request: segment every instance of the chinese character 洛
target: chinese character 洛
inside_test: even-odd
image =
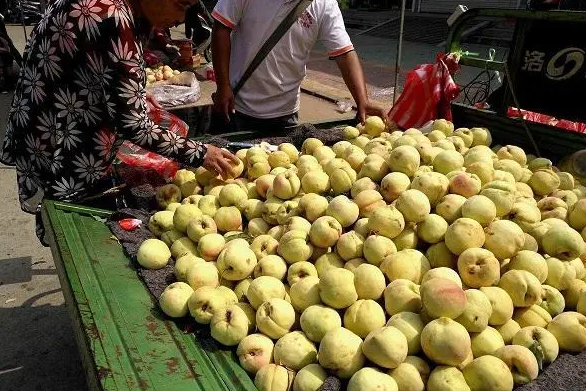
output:
[[[524,63],[521,69],[530,72],[541,72],[544,64],[545,53],[537,51],[533,51],[525,50]]]

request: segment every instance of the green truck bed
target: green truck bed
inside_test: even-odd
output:
[[[235,356],[231,350],[205,350],[198,342],[194,334],[181,331],[174,322],[165,319],[119,244],[102,220],[112,212],[64,203],[46,201],[43,210],[43,217],[68,310],[74,323],[76,337],[90,390],[159,390],[182,391],[256,390],[250,378],[239,365]]]

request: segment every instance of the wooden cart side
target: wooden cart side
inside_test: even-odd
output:
[[[66,306],[72,322],[74,335],[77,345],[89,390],[102,390],[100,383],[108,375],[106,371],[99,375],[99,364],[105,362],[104,352],[100,344],[94,344],[93,349],[89,339],[89,335],[84,325],[88,321],[83,319],[83,314],[90,313],[84,293],[79,284],[79,279],[74,278],[75,273],[68,272],[65,267],[72,264],[71,260],[72,256],[67,247],[63,245],[65,241],[61,227],[55,227],[59,224],[56,215],[55,203],[48,202],[43,205],[41,212],[46,234],[45,240],[49,243],[60,283],[63,293]],[[68,278],[69,274],[73,277]]]
[[[185,391],[255,390],[251,380],[239,366],[230,349],[207,349],[199,344],[193,334],[181,332],[175,323],[163,315],[124,254],[121,247],[102,220],[112,212],[64,203],[48,201],[44,202],[43,219],[49,235],[58,272],[66,297],[66,301],[73,320],[77,340],[91,390],[160,390]]]

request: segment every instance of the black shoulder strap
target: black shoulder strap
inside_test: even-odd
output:
[[[267,40],[261,47],[258,52],[249,65],[236,85],[233,89],[233,94],[236,95],[251,75],[271,51],[278,42],[312,2],[312,0],[299,0],[297,4],[286,16],[276,28],[269,38]]]

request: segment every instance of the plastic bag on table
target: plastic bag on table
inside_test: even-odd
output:
[[[154,83],[149,86],[148,90],[162,106],[167,107],[183,105],[196,102],[201,96],[201,91],[198,80],[193,72],[183,72],[178,75],[173,76],[171,79]]]
[[[174,161],[156,153],[148,151],[129,141],[124,141],[117,153],[117,157],[120,163],[130,166],[137,171],[143,172],[146,171],[153,171],[161,178],[166,180],[171,179],[174,177],[179,167],[177,162]]]
[[[441,53],[437,55],[436,63],[420,65],[407,74],[404,89],[400,96],[388,114],[389,119],[403,129],[414,127],[419,128],[431,120],[442,118],[452,120],[450,105],[460,92],[459,88],[453,80],[452,75],[461,68],[458,64],[458,56],[454,54],[446,55]]]

